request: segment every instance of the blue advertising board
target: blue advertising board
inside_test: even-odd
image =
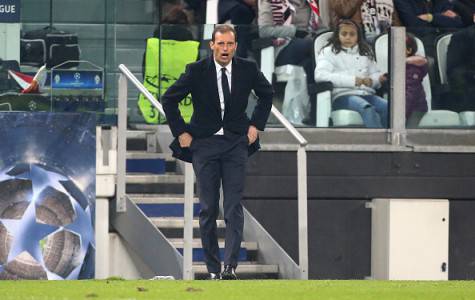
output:
[[[51,88],[56,89],[103,89],[103,71],[90,71],[66,70],[60,69],[62,70],[51,70]]]
[[[0,23],[20,23],[20,17],[21,5],[20,0],[0,0]]]

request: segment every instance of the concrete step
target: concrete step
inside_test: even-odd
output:
[[[184,183],[153,183],[149,184],[145,183],[139,183],[127,183],[126,188],[126,193],[129,194],[184,194]]]
[[[168,162],[164,159],[160,158],[154,158],[152,159],[126,159],[126,173],[146,174],[150,174],[161,175],[173,173],[176,171],[176,162]]]
[[[252,274],[267,273],[271,273],[278,274],[278,265],[272,265],[258,264],[255,262],[240,262],[236,270],[236,274]],[[192,269],[197,274],[204,274],[208,273],[205,263],[198,262],[193,264]],[[222,270],[224,267],[222,265]]]
[[[205,257],[204,249],[202,248],[193,248],[192,251],[192,261],[195,262],[203,262],[206,260]],[[245,262],[255,258],[256,257],[252,257],[252,258],[248,256],[248,250],[244,248],[240,248],[237,254],[236,258],[238,262]],[[219,256],[224,258],[225,254],[225,249],[223,248],[219,248]],[[177,248],[178,252],[183,255],[183,248]]]
[[[129,198],[136,204],[184,204],[184,195],[180,194],[128,194]],[[198,197],[194,197],[193,201],[195,204],[200,202],[199,201]]]
[[[165,217],[184,217],[184,206],[181,202],[180,204],[138,204],[138,206],[146,216],[150,218]],[[193,216],[198,218],[201,207],[199,203],[193,203]]]
[[[183,217],[160,217],[156,218],[149,218],[155,226],[159,227],[160,228],[172,228],[174,229],[179,228],[183,228],[184,226],[184,221]],[[217,228],[225,228],[225,224],[224,220],[217,220]],[[193,219],[193,228],[199,228],[199,220],[197,219]]]
[[[148,124],[140,123],[136,123],[134,124],[129,124],[130,128],[133,130],[141,130],[150,131],[169,132],[171,133],[169,127],[167,124],[161,124],[163,125],[155,124]]]
[[[135,150],[137,151],[127,151],[127,159],[163,159],[167,161],[176,161],[176,160],[172,155],[171,153],[159,153],[143,151],[139,151]]]
[[[249,251],[256,251],[258,248],[257,242],[254,242],[244,241],[242,242],[241,243],[241,248],[244,248]],[[172,239],[168,239],[173,245],[174,247],[179,248],[183,248],[183,239],[173,238]],[[202,244],[200,239],[193,239],[192,246],[193,244],[193,248],[202,248]],[[220,248],[224,248],[225,244],[225,243],[224,239],[221,239],[217,241]]]
[[[147,135],[152,134],[156,133],[155,132],[154,130],[127,130],[127,139],[146,139]]]
[[[184,175],[168,174],[163,174],[141,173],[127,173],[126,178],[126,183],[129,184],[184,184]]]

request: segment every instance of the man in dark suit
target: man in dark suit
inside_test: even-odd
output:
[[[200,229],[206,264],[211,279],[236,279],[235,271],[242,239],[243,223],[243,211],[241,203],[247,157],[259,148],[258,139],[258,130],[264,130],[272,105],[273,89],[255,63],[234,56],[237,46],[235,29],[229,25],[216,25],[210,45],[213,52],[213,56],[188,65],[184,73],[166,92],[161,99],[172,133],[176,138],[171,146],[175,156],[183,160],[192,162],[197,179],[200,198]],[[226,225],[224,263],[224,270],[220,275],[221,269],[216,223],[219,212],[220,185],[222,181],[224,196],[224,216]],[[191,92],[194,112],[188,126],[181,117],[178,108],[178,102]],[[246,109],[251,90],[254,90],[259,99],[250,120],[246,114]]]

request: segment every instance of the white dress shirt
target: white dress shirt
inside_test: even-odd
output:
[[[217,78],[217,82],[219,98],[220,102],[221,114],[222,120],[224,117],[225,105],[223,92],[222,85],[221,81],[222,73],[221,69],[224,68],[215,60],[214,59],[216,70]],[[232,75],[232,60],[228,65],[224,67],[226,70],[226,74],[228,82],[230,94],[232,89],[231,85]],[[224,131],[222,127],[214,134],[217,135],[223,135]]]

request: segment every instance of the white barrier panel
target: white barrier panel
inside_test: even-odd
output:
[[[449,201],[442,199],[374,199],[371,204],[372,212],[372,249],[371,267],[372,279],[387,280],[448,280]]]

